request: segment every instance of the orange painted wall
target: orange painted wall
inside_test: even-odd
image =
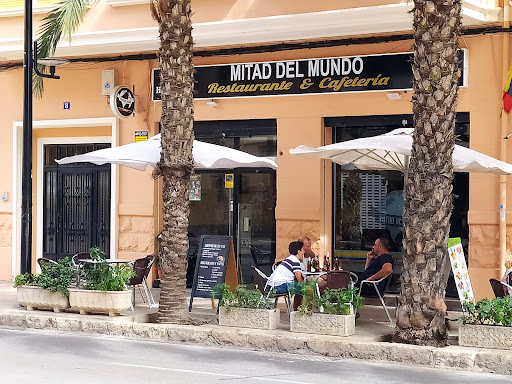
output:
[[[229,99],[218,100],[218,107],[211,108],[204,99],[195,101],[195,120],[263,119],[268,118],[277,119],[278,155],[277,187],[278,192],[276,212],[278,259],[285,256],[288,242],[303,234],[311,235],[318,251],[323,253],[324,242],[329,250],[330,224],[330,167],[319,160],[295,159],[288,156],[288,150],[300,144],[319,145],[329,142],[328,133],[323,127],[323,118],[330,116],[361,116],[411,113],[411,92],[401,92],[402,100],[389,100],[384,92]],[[133,142],[135,130],[146,130],[155,135],[160,113],[160,104],[150,101],[150,71],[159,64],[155,61],[76,63],[57,69],[62,80],[45,82],[45,94],[43,99],[34,101],[34,120],[58,120],[112,116],[107,100],[100,93],[101,69],[116,69],[118,84],[135,85],[136,101],[136,116],[119,121],[119,144]],[[500,136],[501,91],[504,71],[501,54],[502,41],[499,35],[467,36],[460,42],[469,52],[469,87],[460,90],[458,111],[470,112],[471,126],[471,147],[493,156],[499,156]],[[492,296],[487,279],[497,276],[498,239],[497,234],[499,202],[497,176],[471,175],[470,180],[470,242],[469,269],[477,297]],[[22,68],[0,72],[0,160],[4,166],[0,168],[0,192],[7,191],[13,194],[12,177],[13,154],[12,122],[22,120]],[[119,216],[153,218],[152,236],[158,232],[158,186],[149,173],[119,168]],[[400,42],[360,45],[244,55],[196,58],[197,65],[320,57],[389,53],[410,50],[411,42]],[[194,15],[196,21],[219,20],[240,17],[256,17],[282,13],[294,5],[299,12],[339,9],[339,1],[288,1],[282,9],[277,7],[263,7],[263,0],[252,1],[250,6],[226,0],[214,9],[208,8],[209,0],[194,0],[203,7]],[[9,279],[11,267],[10,218],[12,208],[11,201],[0,203],[0,280]],[[83,26],[83,30],[94,30],[100,28],[100,7]],[[119,257],[134,258],[142,255],[143,251],[135,249],[119,250]],[[62,130],[42,130],[34,133],[34,138],[62,135]],[[145,13],[139,18],[140,26],[155,24]],[[105,12],[127,12],[138,7],[128,7],[123,9],[104,9]],[[71,136],[85,135],[83,131],[67,130],[65,134]],[[512,140],[508,145],[508,161],[512,160]],[[0,38],[9,33],[7,28],[0,26]],[[71,110],[63,110],[63,101],[71,102]],[[512,207],[512,194],[508,195],[507,206]],[[511,224],[511,212],[509,207],[507,224]],[[146,239],[151,235],[140,233],[140,239]],[[359,2],[346,2],[347,7]],[[35,203],[41,197],[35,196]],[[509,228],[509,242],[512,234]]]

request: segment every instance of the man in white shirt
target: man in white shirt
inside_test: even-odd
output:
[[[297,240],[303,243],[304,256],[303,257],[302,264],[303,266],[302,268],[305,272],[307,269],[307,265],[308,261],[312,262],[315,255],[311,248],[311,243],[312,245],[310,238],[306,236],[303,236]]]
[[[288,286],[293,286],[295,280],[300,281],[304,281],[302,273],[301,264],[304,256],[304,252],[303,248],[304,244],[300,241],[294,241],[289,244],[289,249],[290,255],[279,264],[269,278],[269,284],[275,289],[277,294],[288,293]],[[295,304],[300,305],[301,297],[300,301],[296,294],[296,300],[294,300],[294,311],[296,308]]]

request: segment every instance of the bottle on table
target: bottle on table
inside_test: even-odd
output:
[[[329,271],[330,269],[330,263],[329,256],[329,252],[327,252],[327,253],[324,257],[324,268],[322,268],[326,271]]]
[[[308,258],[306,271],[309,272],[311,272],[312,266],[311,260],[312,259]]]
[[[334,270],[339,270],[339,262],[337,258],[335,258],[334,263]]]

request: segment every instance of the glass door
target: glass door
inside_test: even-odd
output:
[[[275,259],[275,232],[276,178],[274,171],[256,169],[254,170],[226,171],[222,173],[199,173],[193,176],[190,189],[189,244],[187,278],[187,286],[192,286],[200,239],[201,235],[214,235],[233,236],[239,281],[245,284],[252,282],[252,264],[267,274],[271,274],[271,268]],[[233,188],[226,188],[225,175],[230,173],[234,175]]]
[[[276,195],[276,181],[275,172],[262,173],[258,172],[249,173],[245,172],[236,174],[235,180],[237,188],[235,195],[237,205],[236,220],[236,252],[242,283],[246,284],[252,282],[252,265],[262,270],[265,274],[270,275],[272,266],[275,260],[275,246],[276,226],[275,217]]]
[[[229,191],[225,188],[224,179],[224,172],[220,173],[202,173],[193,175],[191,184],[190,197],[189,231],[188,230],[189,244],[187,278],[187,286],[192,286],[199,244],[200,239],[202,235],[220,235],[229,236],[230,204]]]

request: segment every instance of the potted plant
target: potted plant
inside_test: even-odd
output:
[[[28,273],[16,276],[14,285],[17,289],[17,297],[20,304],[27,307],[27,310],[38,309],[52,309],[56,312],[69,308],[69,292],[68,288],[71,283],[75,273],[71,262],[68,258],[64,258],[55,263],[46,263],[41,265],[41,273],[34,276]]]
[[[363,298],[357,294],[357,288],[327,289],[321,297],[315,295],[316,287],[316,282],[309,281],[307,282],[299,282],[295,284],[294,292],[303,295],[303,301],[297,310],[290,314],[290,328],[291,332],[311,333],[328,335],[349,336],[355,333],[355,311],[363,305]]]
[[[214,287],[212,291],[212,298],[219,298],[219,325],[224,326],[228,326],[263,329],[276,329],[279,323],[280,315],[279,309],[274,307],[274,302],[269,298],[262,296],[259,290],[249,290],[244,286],[238,286],[233,293],[228,284],[221,284]]]
[[[483,299],[477,302],[476,304],[470,301],[465,301],[462,306],[464,315],[459,318],[461,324],[459,327],[459,345],[486,348],[512,350],[512,296],[491,299]]]
[[[106,255],[103,251],[98,248],[91,248],[89,252],[94,263],[82,270],[81,284],[80,288],[71,288],[69,298],[71,307],[80,311],[81,315],[90,312],[108,313],[111,317],[130,308],[132,304],[131,299],[131,291],[127,289],[126,285],[129,280],[134,274],[131,264],[110,264],[105,261]]]

